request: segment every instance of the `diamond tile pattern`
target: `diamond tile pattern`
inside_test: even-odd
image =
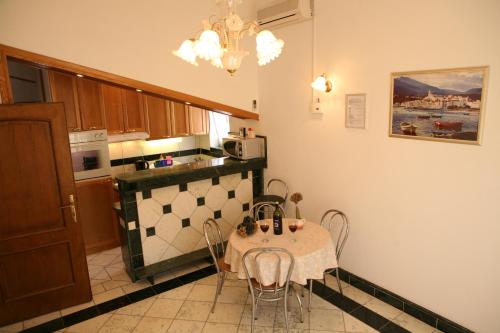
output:
[[[252,203],[252,173],[248,171],[248,178],[242,180],[242,173],[235,174],[188,183],[181,186],[177,185],[151,190],[151,197],[145,196],[143,192],[136,192],[137,201],[144,265],[149,265],[206,247],[203,232],[203,222],[208,218],[216,217],[221,227],[223,235],[226,239],[247,213],[243,210]]]

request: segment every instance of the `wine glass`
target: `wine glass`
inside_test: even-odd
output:
[[[261,220],[259,225],[262,232],[264,233],[265,237],[265,238],[261,241],[266,243],[270,241],[269,240],[267,237],[267,232],[269,229],[269,223],[265,220]]]
[[[288,227],[291,232],[292,232],[293,236],[292,242],[297,242],[297,240],[295,236],[295,233],[298,227],[297,224],[296,220],[292,220],[294,221],[289,222]]]

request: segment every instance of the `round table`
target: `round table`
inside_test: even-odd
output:
[[[238,278],[245,279],[246,277],[242,264],[242,257],[249,249],[264,247],[275,247],[284,248],[293,254],[295,262],[290,280],[296,283],[303,285],[307,284],[307,279],[323,279],[323,274],[325,270],[337,267],[337,263],[335,253],[335,247],[330,234],[326,229],[315,223],[306,221],[303,228],[296,231],[294,236],[288,229],[288,224],[296,219],[283,218],[283,235],[274,235],[272,227],[272,220],[268,220],[270,228],[266,235],[270,242],[263,242],[264,234],[260,229],[253,235],[243,238],[235,231],[231,234],[227,245],[225,257],[225,263],[231,265],[231,270],[238,274]],[[274,276],[275,268],[266,269],[266,262],[260,264],[260,277],[264,285],[268,285],[274,282],[275,278]],[[280,278],[280,284],[284,284],[286,269],[281,269],[282,275]],[[249,272],[252,277],[256,276],[255,272],[251,271],[255,268],[250,265]],[[267,264],[271,265],[276,264],[276,260],[270,260]],[[282,267],[288,267],[290,263],[282,262]],[[292,242],[295,235],[297,242]],[[267,270],[270,274],[265,274]]]

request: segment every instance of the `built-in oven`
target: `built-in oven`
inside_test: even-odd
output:
[[[69,137],[74,176],[75,180],[80,180],[107,176],[111,176],[111,169],[109,155],[107,136],[107,130],[94,130],[92,131],[87,131],[70,133]]]

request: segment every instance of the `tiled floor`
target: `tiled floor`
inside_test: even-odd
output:
[[[250,332],[251,306],[246,281],[237,279],[233,274],[226,282],[214,313],[209,313],[215,291],[216,279],[215,274],[199,280],[145,299],[66,328],[64,332],[82,333],[101,332],[215,332],[219,333],[232,332]],[[95,255],[88,256],[88,261],[94,300],[88,303],[1,328],[0,332],[15,332],[33,327],[40,324],[143,288],[149,287],[149,283],[143,281],[133,284],[125,273],[119,249],[114,249]],[[316,295],[312,295],[312,312],[304,311],[304,323],[300,322],[298,304],[294,298],[290,303],[290,332],[325,333],[329,332],[368,333],[377,331],[351,315]],[[435,333],[439,331],[354,287],[343,283],[344,294],[358,303],[390,320],[409,331],[417,333]],[[260,305],[254,333],[279,332],[286,332],[282,304]],[[156,284],[208,266],[204,261],[156,277]],[[331,288],[337,290],[335,277],[327,276],[327,285]],[[307,304],[308,294],[306,289],[305,304]]]

